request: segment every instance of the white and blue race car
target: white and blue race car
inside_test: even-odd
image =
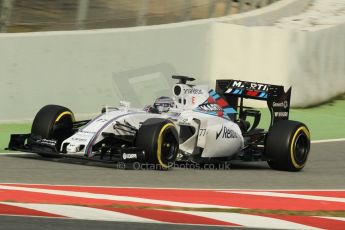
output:
[[[210,90],[206,85],[193,85],[188,83],[194,78],[182,76],[172,76],[179,81],[173,87],[173,97],[159,97],[152,106],[148,106],[143,109],[131,108],[129,102],[121,102],[119,107],[104,107],[101,113],[91,120],[75,121],[74,115],[71,110],[62,106],[54,105],[44,106],[35,116],[30,134],[12,134],[8,149],[36,153],[44,157],[75,157],[97,161],[153,164],[162,169],[167,169],[173,166],[176,161],[182,161],[202,163],[213,162],[226,162],[234,160],[253,161],[266,160],[270,167],[277,170],[298,171],[302,169],[306,163],[310,148],[310,134],[308,128],[303,123],[289,120],[289,114],[291,87],[286,93],[283,86],[265,84],[235,80],[216,80],[216,90]],[[265,100],[271,113],[271,122],[268,130],[258,128],[261,116],[260,111],[243,106],[243,99]]]

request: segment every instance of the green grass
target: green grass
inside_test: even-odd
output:
[[[0,124],[0,152],[7,152],[3,149],[6,148],[8,146],[9,138],[10,138],[10,134],[16,134],[29,133],[31,128],[31,124],[27,123],[18,123],[16,124]]]
[[[333,100],[332,102],[316,107],[304,109],[291,109],[290,114],[290,119],[303,122],[309,127],[311,134],[312,140],[317,140],[339,138],[345,138],[345,96]],[[31,128],[31,124],[27,123],[18,123],[14,124],[0,124],[0,152],[4,152],[4,148],[8,145],[10,134],[23,133],[29,133]],[[266,128],[269,126],[269,117],[270,117],[268,109],[262,109],[262,120],[259,127]]]
[[[290,109],[290,119],[302,122],[306,124],[310,130],[312,140],[332,139],[341,138],[345,138],[345,96],[338,98],[329,103],[317,107],[302,109]],[[262,116],[263,118],[260,124],[260,127],[267,128],[269,125],[269,117],[270,117],[268,109],[262,109]]]

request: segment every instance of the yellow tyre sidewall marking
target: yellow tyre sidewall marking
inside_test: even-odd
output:
[[[295,144],[296,138],[300,132],[304,132],[308,139],[310,140],[310,134],[308,129],[304,126],[303,126],[299,128],[298,128],[293,137],[292,140],[290,148],[290,156],[294,167],[298,169],[302,168],[305,164],[305,163],[301,165],[299,165],[296,161],[294,157],[294,148],[293,148]]]
[[[68,111],[64,111],[66,112],[63,112],[56,118],[55,123],[57,123],[63,116],[67,115],[71,116],[72,120],[73,123],[75,121],[74,116],[72,113],[73,112]]]
[[[158,136],[157,147],[157,158],[160,165],[164,168],[169,168],[169,166],[164,163],[163,164],[162,157],[162,151],[161,153],[163,133],[167,128],[171,126],[175,128],[174,124],[170,123],[165,124],[163,127],[162,127]]]

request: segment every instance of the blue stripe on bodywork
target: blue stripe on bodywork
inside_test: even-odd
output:
[[[229,108],[225,108],[223,109],[224,113],[229,114],[235,114],[233,113],[237,114],[237,112],[234,108],[228,107]]]
[[[209,93],[209,95],[213,96],[217,94],[214,90],[210,90]]]
[[[234,94],[238,94],[240,90],[241,89],[237,89],[232,93]]]
[[[215,100],[216,100],[220,98],[221,97],[217,94],[216,94],[211,97]]]
[[[268,94],[264,92],[261,92],[259,96],[260,97],[262,98]]]

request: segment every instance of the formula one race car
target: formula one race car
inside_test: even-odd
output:
[[[107,107],[102,109],[102,113],[90,120],[76,121],[70,109],[56,105],[46,105],[35,116],[30,134],[12,134],[8,149],[36,153],[44,157],[76,157],[91,160],[110,162],[141,163],[158,165],[160,169],[166,169],[172,167],[176,161],[181,161],[202,163],[213,162],[226,162],[234,160],[253,161],[266,160],[272,169],[292,171],[299,171],[305,166],[310,148],[310,132],[304,123],[288,120],[290,103],[291,87],[286,93],[283,86],[265,84],[235,80],[216,80],[216,90],[209,90],[207,86],[187,84],[194,78],[182,76],[172,76],[179,81],[173,87],[173,98],[165,97],[158,98],[152,106],[148,106],[144,109],[131,108],[129,102],[121,102],[119,107]],[[258,128],[261,117],[260,111],[243,106],[244,99],[266,100],[271,116],[271,122],[268,131]]]

